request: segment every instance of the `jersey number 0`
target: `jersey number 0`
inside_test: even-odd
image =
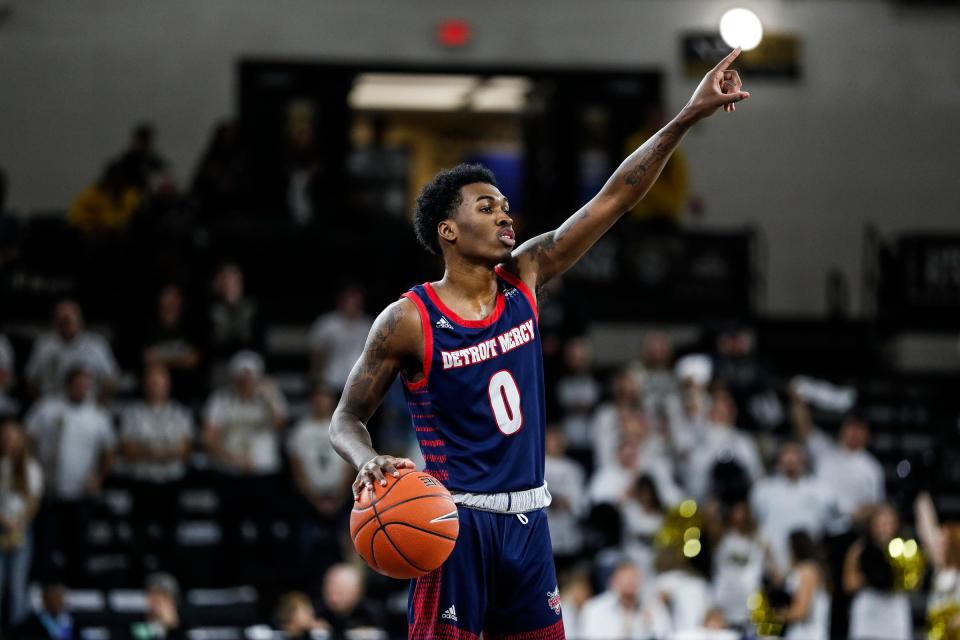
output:
[[[494,418],[500,431],[505,435],[511,435],[519,431],[523,423],[520,393],[515,380],[509,371],[501,370],[494,374],[489,381],[488,392]]]

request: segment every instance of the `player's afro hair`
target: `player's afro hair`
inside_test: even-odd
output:
[[[490,170],[479,164],[460,164],[452,168],[440,171],[429,183],[424,186],[418,198],[414,218],[414,229],[419,243],[430,252],[436,255],[442,255],[437,229],[439,222],[449,217],[462,202],[462,196],[460,190],[463,186],[475,183],[485,183],[497,186],[496,179]]]

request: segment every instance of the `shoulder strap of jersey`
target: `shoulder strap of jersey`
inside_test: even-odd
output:
[[[525,282],[517,276],[504,269],[502,265],[495,266],[495,273],[504,280],[519,290],[524,295],[531,307],[535,317],[538,321],[538,306],[534,295]]]
[[[400,297],[405,298],[411,301],[417,309],[420,318],[423,336],[423,341],[422,368],[424,376],[422,379],[416,382],[410,382],[401,374],[404,383],[408,389],[413,390],[423,389],[427,385],[433,357],[433,340],[432,325],[430,319],[429,313],[420,295],[414,290],[409,290]]]

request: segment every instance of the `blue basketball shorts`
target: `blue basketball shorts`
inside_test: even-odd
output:
[[[485,640],[565,640],[559,594],[546,514],[542,509],[524,514],[502,514],[476,510],[460,506],[458,510],[460,522],[459,536],[453,552],[440,568],[411,582],[408,600],[408,640],[477,640],[482,632]]]

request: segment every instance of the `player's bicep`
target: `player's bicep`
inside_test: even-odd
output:
[[[402,300],[387,307],[374,322],[361,355],[348,377],[340,403],[339,409],[351,413],[363,421],[369,419],[380,404],[405,362],[413,351],[411,341],[414,337],[410,330],[419,331],[419,322],[411,324],[407,300]]]

